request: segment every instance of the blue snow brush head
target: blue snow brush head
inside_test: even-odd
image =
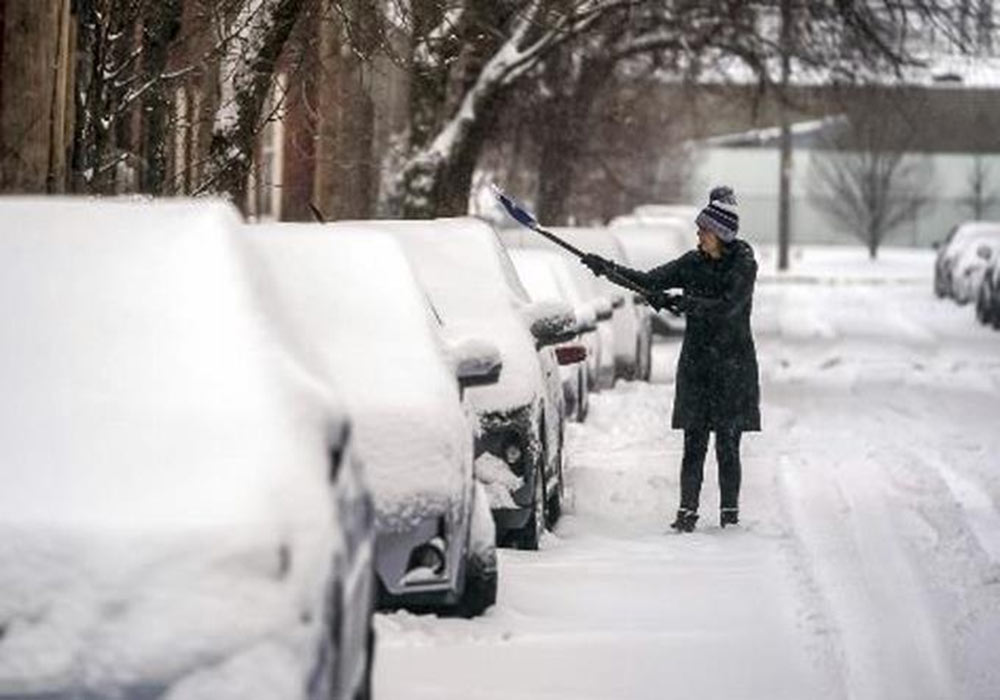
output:
[[[491,184],[491,189],[501,205],[511,217],[519,223],[529,228],[534,229],[538,228],[538,223],[534,216],[513,199],[508,196],[498,187],[495,184]]]

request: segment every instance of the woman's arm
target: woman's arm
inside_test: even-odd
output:
[[[747,304],[752,297],[757,271],[757,264],[751,253],[740,252],[725,282],[725,289],[721,297],[713,298],[686,296],[679,300],[678,309],[691,316],[720,317],[735,314]]]
[[[665,290],[684,286],[684,271],[687,265],[689,252],[679,258],[645,272],[629,268],[615,263],[611,263],[611,271],[620,276],[651,291]],[[614,282],[613,275],[609,273],[608,277],[610,281]]]

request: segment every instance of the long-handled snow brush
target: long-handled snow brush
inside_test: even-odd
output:
[[[532,214],[515,200],[506,194],[494,183],[490,187],[498,201],[508,214],[517,222],[561,247],[580,259],[584,258],[588,254],[551,232],[543,228]],[[675,296],[647,288],[618,273],[613,269],[608,269],[605,275],[610,282],[641,295],[654,308],[658,310],[666,309],[677,316],[677,311],[674,307]]]

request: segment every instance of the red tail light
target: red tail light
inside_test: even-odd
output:
[[[584,361],[587,356],[587,352],[585,346],[581,345],[565,345],[556,348],[555,351],[558,363],[561,365],[568,365],[578,363]]]

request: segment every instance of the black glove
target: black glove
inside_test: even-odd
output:
[[[580,258],[581,263],[587,267],[597,276],[607,275],[605,274],[614,267],[612,262],[598,255],[589,253],[584,255]]]
[[[655,311],[667,310],[676,315],[678,315],[674,308],[675,301],[679,298],[666,292],[660,291],[654,291],[645,295],[648,303]]]
[[[676,296],[673,300],[672,310],[677,314],[690,312],[694,308],[695,304],[693,300],[686,296]]]

